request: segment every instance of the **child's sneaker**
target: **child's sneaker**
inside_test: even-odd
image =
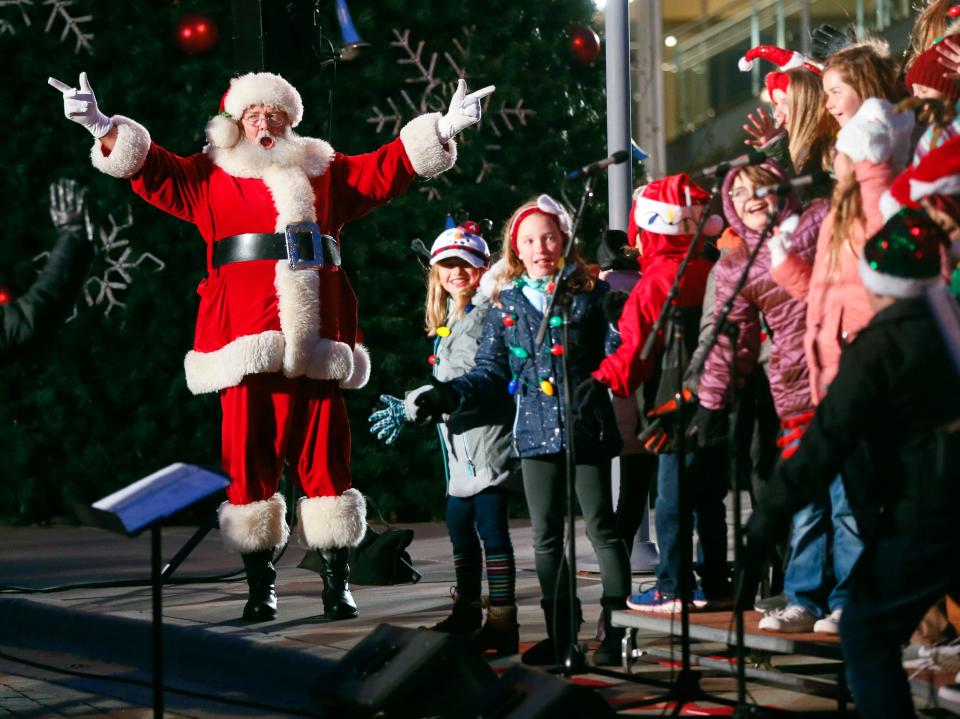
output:
[[[675,612],[679,612],[681,608],[679,598],[674,595],[667,595],[660,592],[659,588],[656,586],[643,592],[632,594],[627,598],[627,604],[628,608],[640,611],[659,612],[668,613]]]
[[[813,627],[813,632],[820,633],[831,634],[835,635],[839,633],[839,625],[843,608],[839,608],[834,610],[827,616],[816,621]]]
[[[762,630],[782,632],[804,633],[812,631],[817,618],[810,612],[800,605],[790,605],[781,610],[766,614],[760,621],[758,626]]]
[[[636,610],[663,613],[681,612],[681,601],[678,595],[669,595],[661,592],[657,586],[642,592],[630,595],[627,600],[628,608]],[[702,590],[696,589],[693,593],[690,610],[696,610],[705,608],[708,602]]]

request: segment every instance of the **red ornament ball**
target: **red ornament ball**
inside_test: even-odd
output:
[[[218,29],[215,23],[209,16],[201,14],[185,14],[177,24],[176,37],[181,50],[190,55],[198,55],[208,52],[215,45],[218,38]]]
[[[7,288],[0,286],[0,305],[4,305],[10,303],[14,299],[13,295]]]
[[[954,18],[960,15],[960,5],[956,4],[949,8],[947,13],[949,17]]]
[[[588,26],[579,25],[581,26],[575,26],[569,31],[571,49],[577,63],[583,66],[588,66],[593,64],[599,56],[600,52],[600,39],[596,32]]]

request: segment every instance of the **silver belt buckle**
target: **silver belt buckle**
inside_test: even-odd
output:
[[[322,234],[317,223],[313,222],[289,223],[285,229],[286,248],[289,266],[294,270],[315,269],[320,269],[324,265],[322,239]],[[297,235],[310,233],[314,256],[313,260],[301,259],[297,242]]]

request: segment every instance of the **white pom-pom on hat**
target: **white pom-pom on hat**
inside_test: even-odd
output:
[[[238,122],[222,114],[218,114],[210,119],[206,127],[205,132],[208,143],[213,147],[227,149],[234,147],[240,139],[240,130]]]

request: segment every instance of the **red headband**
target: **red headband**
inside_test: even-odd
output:
[[[543,210],[537,206],[533,205],[523,210],[517,215],[512,224],[510,234],[510,243],[514,253],[518,255],[517,237],[520,224],[526,218],[534,214],[541,214],[549,217],[553,217],[556,221],[556,216]]]

